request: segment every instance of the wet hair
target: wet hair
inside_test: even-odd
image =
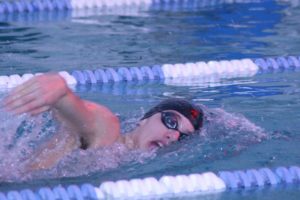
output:
[[[141,120],[148,118],[157,113],[167,110],[174,110],[180,113],[184,116],[190,121],[194,128],[196,130],[200,129],[203,125],[203,110],[198,106],[186,100],[182,99],[175,98],[172,98],[164,100],[154,107],[149,110],[142,118]]]

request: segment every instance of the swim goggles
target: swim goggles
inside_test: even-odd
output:
[[[161,120],[163,124],[164,124],[166,128],[178,131],[179,132],[179,136],[178,141],[182,140],[183,139],[188,136],[189,136],[189,134],[181,132],[178,128],[179,124],[177,119],[177,115],[175,113],[171,112],[161,112]]]

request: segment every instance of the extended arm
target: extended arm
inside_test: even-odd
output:
[[[56,114],[70,125],[90,147],[97,147],[112,144],[119,136],[119,122],[117,118],[110,110],[103,106],[90,102],[82,100],[71,91],[62,77],[57,74],[46,74],[44,75],[36,76],[23,84],[15,88],[4,101],[4,105],[8,111],[17,114],[28,113],[32,115],[36,115],[52,108]]]

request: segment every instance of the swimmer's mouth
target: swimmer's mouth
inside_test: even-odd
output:
[[[162,142],[158,141],[152,141],[151,144],[152,147],[161,148],[165,146]]]

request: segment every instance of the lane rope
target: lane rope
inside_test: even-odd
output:
[[[214,61],[179,64],[167,64],[150,66],[134,67],[101,68],[94,70],[75,70],[71,72],[61,71],[59,73],[66,81],[68,85],[107,84],[125,82],[142,82],[161,80],[190,79],[188,78],[197,79],[202,79],[213,76],[220,78],[249,77],[253,76],[259,73],[277,72],[284,71],[296,71],[300,69],[300,56],[289,56],[285,57],[281,56],[282,57],[252,59],[228,60]],[[0,76],[0,88],[12,88],[23,83],[34,76],[42,74],[42,73],[31,74],[27,73],[22,75],[15,74],[11,75],[4,75]]]
[[[96,8],[101,9],[124,7],[140,7],[149,8],[153,10],[171,10],[175,11],[181,9],[191,9],[199,7],[203,7],[217,5],[225,3],[243,3],[242,1],[236,0],[217,0],[213,1],[207,0],[13,0],[15,1],[8,0],[4,0],[0,2],[0,13],[6,13],[10,14],[15,13],[30,13],[48,11],[65,11],[69,10],[92,9]],[[258,2],[258,0],[251,0],[254,2]],[[249,0],[245,3],[249,2]]]
[[[78,200],[89,199],[108,199],[131,198],[146,198],[184,196],[188,194],[201,195],[199,194],[219,193],[227,190],[235,190],[252,189],[283,184],[300,184],[300,168],[297,166],[293,166],[289,167],[278,167],[275,169],[266,168],[230,171],[221,171],[217,173],[208,172],[197,174],[170,176],[163,176],[157,180],[155,177],[149,177],[141,179],[122,180],[114,181],[107,181],[102,183],[97,187],[87,183],[81,185],[57,186],[53,188],[47,187],[42,187],[34,191],[27,188],[20,191],[13,190],[5,193],[0,192],[0,200],[49,200],[58,199],[67,200],[74,199]]]

